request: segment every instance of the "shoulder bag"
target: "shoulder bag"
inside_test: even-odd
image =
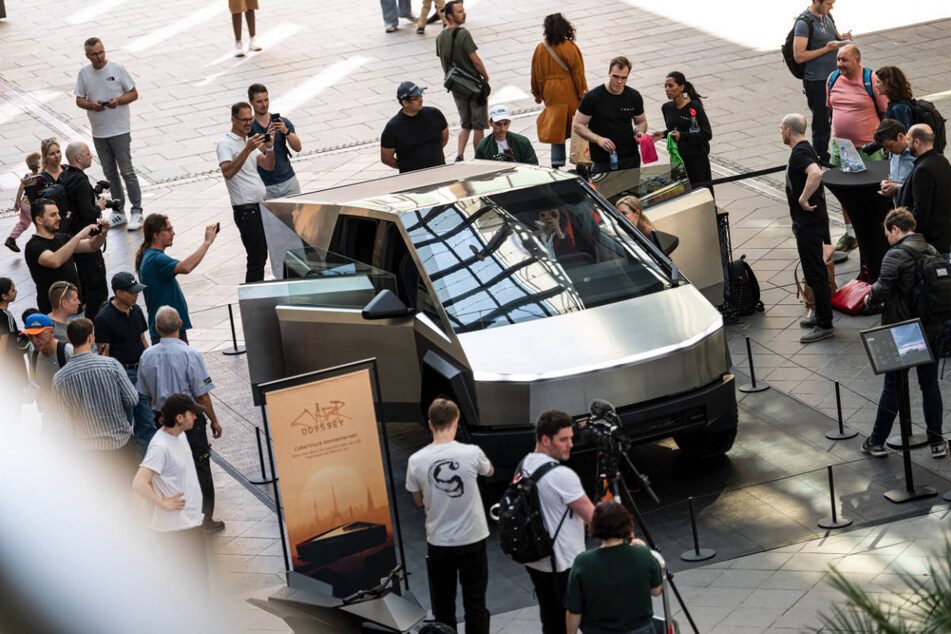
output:
[[[453,62],[454,48],[457,35],[460,27],[454,27],[452,34],[452,41],[450,51],[450,65],[444,79],[444,88],[458,98],[468,100],[473,98],[482,94],[483,90],[483,80],[481,76],[475,75],[468,71],[458,66]]]

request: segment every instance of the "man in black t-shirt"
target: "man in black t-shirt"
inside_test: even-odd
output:
[[[37,291],[37,306],[42,313],[47,314],[53,310],[48,297],[49,287],[56,281],[64,280],[80,287],[80,282],[73,256],[76,253],[90,253],[100,249],[105,242],[110,223],[106,220],[101,220],[98,225],[92,223],[81,229],[72,237],[58,232],[60,225],[60,213],[55,203],[48,199],[40,198],[31,205],[31,213],[35,229],[35,233],[25,246],[24,253],[29,270]],[[91,238],[90,233],[98,227],[102,232]]]
[[[592,164],[591,173],[597,173],[620,169],[636,168],[640,166],[639,146],[637,139],[647,132],[647,121],[640,92],[626,85],[632,65],[626,57],[616,57],[610,61],[608,82],[591,90],[582,99],[572,121],[573,130],[589,142]],[[612,165],[612,154],[616,155],[616,164]],[[636,133],[631,124],[632,120],[637,126]]]
[[[781,129],[782,141],[792,149],[786,171],[786,192],[794,234],[805,280],[813,290],[815,298],[815,315],[802,320],[799,326],[812,329],[800,338],[801,343],[806,344],[830,338],[834,335],[832,320],[831,291],[823,255],[823,244],[831,244],[828,217],[822,185],[822,174],[817,153],[805,138],[806,120],[802,114],[789,114],[782,120]]]
[[[389,120],[384,129],[381,138],[381,161],[388,166],[398,169],[402,173],[445,164],[443,149],[446,145],[449,137],[448,124],[443,114],[436,108],[423,106],[423,89],[409,81],[403,81],[397,90],[397,98],[403,109]]]

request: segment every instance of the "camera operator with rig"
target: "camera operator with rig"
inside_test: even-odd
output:
[[[517,162],[538,165],[538,160],[536,154],[529,140],[523,136],[509,131],[511,116],[508,106],[498,104],[489,111],[489,123],[492,130],[492,134],[483,138],[476,149],[475,158],[512,162]]]
[[[84,170],[89,168],[92,162],[92,156],[87,144],[80,142],[73,142],[68,145],[65,154],[68,164],[61,177],[60,181],[65,189],[65,195],[68,211],[62,231],[71,237],[84,227],[93,224],[101,223],[101,211],[108,207],[118,212],[118,201],[108,201],[99,195],[109,186],[107,181],[100,181],[94,188]],[[86,318],[94,319],[102,305],[107,301],[109,295],[106,279],[105,265],[101,248],[88,253],[76,253],[74,257],[79,277]]]

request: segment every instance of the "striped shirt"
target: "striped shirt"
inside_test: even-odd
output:
[[[104,450],[116,450],[121,448],[130,440],[132,429],[125,413],[125,408],[134,406],[138,401],[138,394],[120,363],[116,359],[85,352],[74,355],[53,377],[53,390],[58,399],[64,421],[70,421],[75,442],[81,449]]]

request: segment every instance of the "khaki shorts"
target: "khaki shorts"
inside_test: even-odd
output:
[[[229,9],[232,14],[238,14],[258,9],[258,4],[257,0],[229,0]]]
[[[488,128],[487,103],[481,105],[477,105],[475,99],[466,100],[453,96],[461,121],[461,128],[471,130],[483,130]]]

